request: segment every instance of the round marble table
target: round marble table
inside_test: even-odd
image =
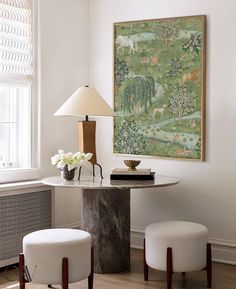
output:
[[[179,179],[173,177],[157,175],[154,181],[145,181],[141,180],[137,181],[110,180],[91,177],[81,178],[80,181],[66,181],[60,177],[49,177],[42,180],[44,184],[56,187],[75,188],[81,189],[82,193],[81,220],[81,229],[90,232],[92,236],[94,249],[94,271],[97,273],[113,273],[126,271],[130,269],[130,190],[134,189],[162,187],[167,186],[174,185],[179,183]]]

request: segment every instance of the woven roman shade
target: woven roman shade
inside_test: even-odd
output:
[[[0,0],[0,84],[9,86],[22,85],[29,85],[32,83],[33,69],[32,65],[33,61],[32,36],[32,31],[31,27],[32,23],[32,0]]]

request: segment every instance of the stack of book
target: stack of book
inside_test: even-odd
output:
[[[152,172],[151,169],[146,168],[142,168],[134,170],[135,171],[130,171],[126,168],[115,168],[117,169],[113,169],[111,174],[110,177],[111,180],[154,180],[155,178],[155,172]]]

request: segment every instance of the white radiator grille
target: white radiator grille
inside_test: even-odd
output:
[[[22,250],[22,240],[25,235],[31,232],[42,229],[51,228],[51,191],[41,191],[39,192],[25,193],[16,195],[4,196],[0,197],[0,261],[12,258],[17,257]]]

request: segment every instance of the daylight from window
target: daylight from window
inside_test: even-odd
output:
[[[31,165],[31,121],[32,83],[33,71],[32,66],[33,62],[32,31],[32,1],[26,0],[19,1],[9,0],[1,0],[0,5],[0,169],[19,168],[29,168]]]

